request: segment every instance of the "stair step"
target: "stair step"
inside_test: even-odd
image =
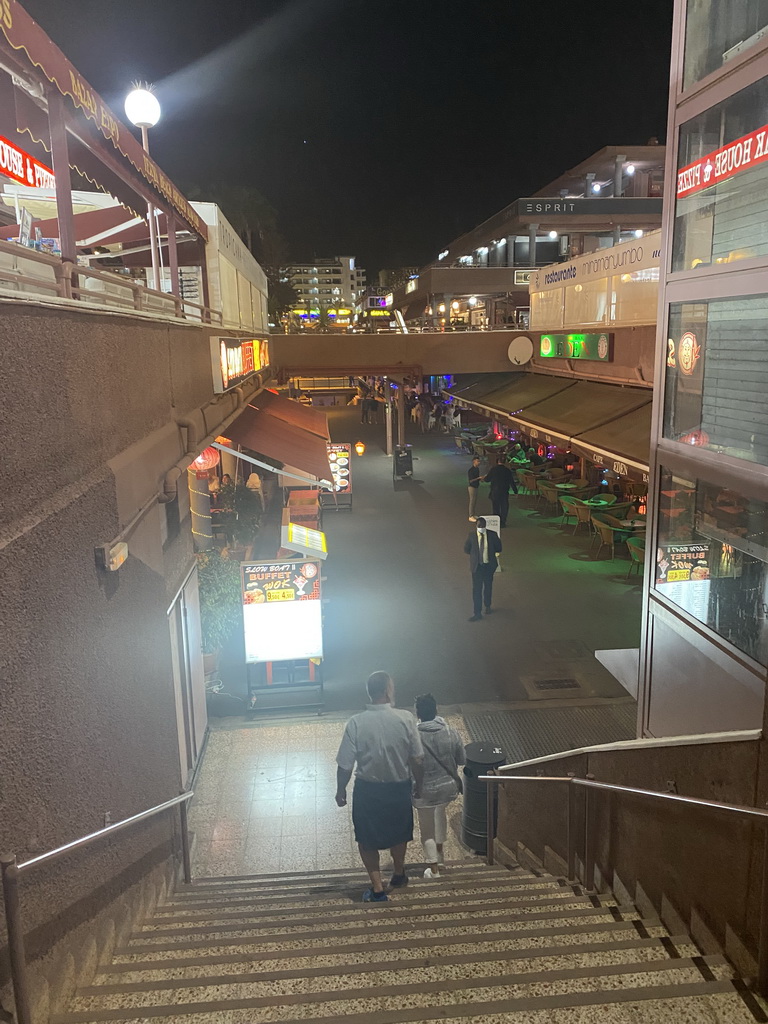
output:
[[[719,994],[731,994],[734,1014],[744,1009],[729,978],[705,981],[694,963],[664,961],[657,971],[642,963],[634,973],[603,974],[578,977],[578,972],[553,972],[549,979],[495,986],[448,987],[445,982],[431,983],[418,987],[406,994],[400,986],[382,986],[370,997],[357,992],[354,999],[330,994],[323,1000],[316,993],[306,1000],[303,995],[271,997],[267,1003],[262,999],[244,997],[222,1001],[216,991],[209,993],[210,998],[196,1002],[114,1007],[76,1011],[53,1017],[50,1024],[84,1024],[91,1021],[140,1021],[149,1018],[172,1017],[174,1021],[221,1020],[221,1014],[226,1011],[228,1024],[242,1021],[251,1024],[292,1024],[296,1022],[344,1020],[344,1024],[411,1024],[418,1021],[457,1019],[505,1014],[513,1021],[516,1014],[572,1007],[601,1006],[647,1000],[693,998]],[[739,1017],[731,1016],[728,1024],[735,1024]]]
[[[112,996],[128,994],[141,1000],[130,1005],[141,1005],[162,1001],[156,996],[163,991],[179,990],[178,1002],[190,1001],[207,987],[216,987],[228,998],[228,987],[238,995],[279,997],[288,994],[343,991],[378,990],[384,978],[403,986],[442,981],[454,985],[462,976],[456,969],[459,965],[473,963],[470,976],[477,985],[483,980],[524,979],[551,978],[556,972],[590,971],[600,973],[654,969],[655,963],[672,963],[661,943],[642,945],[628,943],[611,947],[594,946],[590,951],[555,950],[546,955],[486,957],[472,959],[453,957],[434,963],[427,959],[382,961],[364,965],[339,963],[335,971],[326,967],[266,972],[260,970],[225,974],[202,974],[196,977],[185,976],[114,984],[91,985],[78,991],[73,1010],[92,1009],[99,1005],[109,1005]],[[724,966],[723,957],[709,958],[710,965]],[[699,954],[693,949],[688,961]]]
[[[277,924],[271,927],[225,925],[208,929],[209,934],[198,939],[188,937],[189,933],[195,934],[207,930],[180,928],[169,933],[141,931],[130,938],[127,951],[222,945],[247,945],[262,943],[289,942],[297,940],[327,943],[330,938],[356,937],[367,933],[424,936],[449,929],[468,936],[491,933],[514,922],[520,931],[539,922],[563,920],[575,929],[581,926],[585,919],[614,917],[622,912],[614,901],[605,901],[596,907],[588,903],[541,910],[533,908],[530,913],[502,908],[499,914],[484,914],[479,921],[467,921],[451,913],[440,915],[433,921],[387,919],[380,906],[360,904],[353,923],[340,922],[338,927],[326,923],[316,928],[302,926],[302,922]],[[630,913],[635,913],[634,908],[624,908]],[[181,940],[177,943],[173,941],[176,935]]]
[[[153,919],[143,924],[134,934],[135,938],[144,937],[186,935],[208,932],[218,933],[251,931],[261,933],[285,926],[294,928],[320,923],[326,932],[334,930],[347,922],[360,922],[361,905],[348,900],[345,905],[330,907],[294,907],[281,911],[272,911],[266,914],[243,911],[239,913],[210,914],[204,918]],[[456,920],[461,916],[481,914],[488,921],[508,912],[530,913],[540,910],[560,910],[606,904],[594,898],[567,892],[536,894],[516,900],[497,899],[492,901],[468,902],[463,904],[459,915],[453,902],[423,902],[417,903],[397,897],[372,909],[379,921],[422,919],[426,921]],[[371,908],[363,907],[363,912],[367,914]]]
[[[371,884],[367,877],[353,880],[346,879],[332,884],[305,886],[298,883],[261,890],[235,889],[197,891],[193,889],[175,893],[172,899],[161,905],[160,909],[169,906],[185,906],[198,905],[205,907],[217,902],[266,904],[277,901],[301,899],[306,902],[308,896],[314,898],[326,895],[360,893]],[[532,885],[567,885],[565,881],[547,877],[505,875],[501,877],[487,877],[473,878],[448,876],[440,880],[426,880],[421,877],[411,877],[407,891],[440,892],[495,892],[522,889]]]
[[[254,873],[245,875],[199,876],[191,883],[195,888],[218,887],[246,884],[253,887],[277,884],[289,884],[293,881],[303,879],[317,880],[321,881],[327,879],[333,881],[339,877],[348,876],[357,879],[367,879],[367,874],[362,866],[355,869],[346,868],[311,870],[287,872]],[[508,876],[524,870],[518,866],[509,868],[499,865],[489,866],[483,861],[469,861],[447,862],[446,866],[451,872],[478,873]],[[423,871],[424,864],[408,863],[405,871],[415,871],[420,865]]]
[[[605,933],[607,942],[615,935],[628,934],[643,937],[656,937],[667,934],[658,921],[641,920],[636,916],[629,918],[623,920],[605,919],[564,919],[538,927],[522,928],[518,925],[483,931],[471,926],[450,929],[441,934],[422,935],[416,932],[385,939],[374,938],[375,929],[366,937],[356,933],[356,941],[339,942],[336,934],[332,943],[327,938],[280,940],[269,942],[234,939],[213,942],[202,940],[166,945],[127,946],[116,950],[112,970],[136,969],[129,965],[141,962],[153,962],[155,967],[170,960],[181,965],[241,962],[256,954],[259,962],[283,958],[288,955],[295,960],[306,957],[317,961],[320,956],[342,954],[360,961],[379,950],[398,951],[412,947],[415,956],[422,955],[426,949],[434,949],[437,956],[443,947],[454,945],[476,948],[490,947],[491,952],[503,943],[506,948],[528,948],[546,944],[547,939],[557,935],[561,944],[596,941]]]
[[[311,893],[311,904],[307,902],[309,894],[305,891],[298,891],[282,897],[254,900],[248,897],[213,899],[200,903],[189,901],[166,902],[155,909],[154,917],[157,921],[175,919],[192,920],[199,916],[242,913],[249,912],[295,910],[302,913],[323,913],[338,906],[343,907],[360,900],[361,887],[345,892]],[[546,893],[569,895],[583,893],[582,887],[554,881],[497,888],[480,887],[456,888],[440,883],[419,880],[410,883],[406,889],[397,891],[398,902],[406,897],[409,905],[449,903],[460,908],[467,902],[496,902],[502,897],[506,900],[524,899],[529,894],[540,895]]]

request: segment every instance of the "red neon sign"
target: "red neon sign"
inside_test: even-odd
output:
[[[696,193],[727,179],[744,170],[750,169],[768,160],[768,124],[744,136],[680,169],[677,178],[677,197],[682,198]]]
[[[0,174],[10,178],[21,184],[32,187],[55,188],[55,179],[53,171],[45,165],[41,163],[4,137],[0,136]]]

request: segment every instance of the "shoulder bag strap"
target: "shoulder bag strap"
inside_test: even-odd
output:
[[[459,793],[463,793],[463,785],[456,768],[449,768],[424,741],[422,735],[422,745],[424,749],[433,759],[452,779],[455,783]]]

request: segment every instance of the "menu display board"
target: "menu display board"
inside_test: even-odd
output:
[[[707,622],[710,582],[709,545],[702,543],[670,544],[658,548],[656,560],[656,585],[664,596],[702,621]]]
[[[328,458],[333,478],[333,490],[341,494],[351,494],[352,490],[351,449],[351,444],[337,443],[327,443]]]
[[[323,652],[320,562],[293,560],[268,563],[241,563],[243,611],[246,661],[250,663],[272,662],[299,659],[322,658]]]
[[[327,548],[326,535],[321,531],[309,528],[300,524],[290,521],[281,527],[281,543],[282,547],[305,555],[323,560],[327,558]]]

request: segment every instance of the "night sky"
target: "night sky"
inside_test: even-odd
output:
[[[153,156],[177,184],[217,181],[255,186],[276,206],[293,259],[336,254],[356,255],[366,268],[422,264],[435,258],[441,247],[518,197],[527,195],[603,146],[640,144],[665,134],[672,0],[593,0],[585,5],[559,0],[181,0],[22,0],[24,6],[121,117],[125,92],[134,79],[154,81],[165,115],[150,137]]]

